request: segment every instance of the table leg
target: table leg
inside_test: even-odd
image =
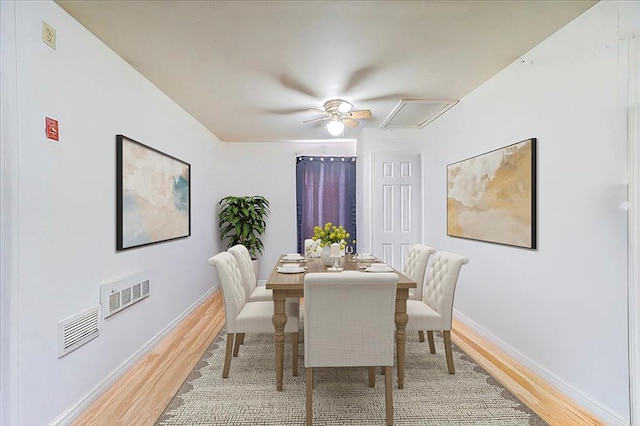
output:
[[[277,391],[282,391],[283,383],[284,344],[284,330],[287,319],[285,308],[286,292],[281,290],[273,290],[274,313],[272,317],[272,321],[275,328],[276,364],[276,383]]]
[[[398,389],[403,389],[404,385],[404,370],[405,354],[406,334],[406,330],[405,328],[408,321],[408,316],[406,312],[406,304],[408,297],[408,289],[398,289],[396,293],[395,320],[396,325],[397,365],[398,385]]]

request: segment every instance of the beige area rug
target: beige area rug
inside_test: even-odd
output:
[[[247,335],[238,357],[232,359],[229,378],[221,378],[226,337],[223,330],[216,338],[158,420],[156,425],[302,425],[305,421],[305,386],[303,337],[300,342],[299,376],[292,376],[290,335],[285,342],[284,390],[280,393],[275,390],[275,354],[273,335]],[[408,334],[406,349],[405,389],[398,389],[394,371],[394,425],[547,425],[544,421],[520,402],[471,359],[454,346],[455,375],[448,375],[441,336],[436,336],[436,354],[429,354],[428,342],[420,343],[416,332]],[[385,425],[384,394],[384,377],[378,373],[375,388],[368,388],[367,368],[327,368],[314,371],[314,425]]]

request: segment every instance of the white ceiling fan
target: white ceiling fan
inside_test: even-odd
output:
[[[345,126],[353,128],[357,127],[360,123],[355,119],[366,119],[371,118],[372,114],[370,110],[353,110],[354,106],[351,103],[341,99],[333,99],[324,103],[324,110],[315,110],[324,115],[318,118],[304,121],[304,123],[329,120],[326,126],[327,131],[332,135],[337,136],[343,132]]]

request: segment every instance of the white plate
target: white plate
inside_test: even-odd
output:
[[[385,267],[387,268],[382,268],[378,267],[376,268],[368,267],[364,270],[367,272],[392,272],[393,270],[393,268],[389,266]]]
[[[305,272],[306,268],[301,268],[303,267],[297,268],[288,268],[278,267],[277,270],[277,272],[281,273],[290,274],[301,273]]]
[[[296,259],[292,259],[284,258],[280,261],[283,263],[290,263],[301,262],[305,262],[308,261],[304,258]]]
[[[283,257],[284,262],[285,261],[298,261],[306,259],[302,256],[298,254],[294,255],[293,254],[289,254]]]
[[[376,257],[370,254],[357,254],[356,256],[356,260],[360,260],[367,261],[376,260]]]

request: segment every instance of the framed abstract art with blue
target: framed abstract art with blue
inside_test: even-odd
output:
[[[190,236],[190,164],[122,135],[116,135],[116,250],[120,251]]]

